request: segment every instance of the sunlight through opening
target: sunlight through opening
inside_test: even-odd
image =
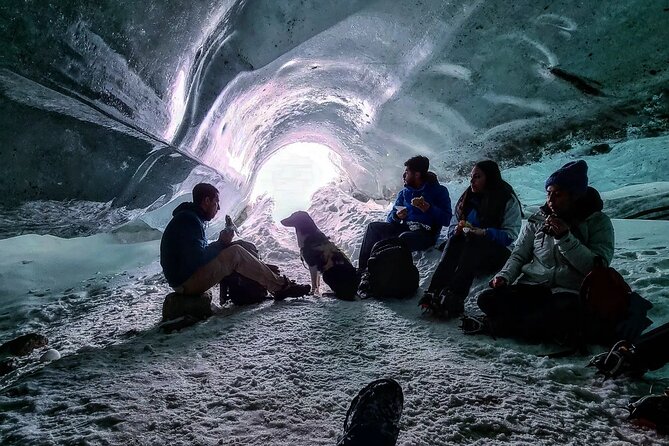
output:
[[[274,201],[273,219],[277,221],[289,215],[296,210],[307,210],[311,203],[312,194],[336,178],[339,174],[339,170],[336,166],[339,162],[339,156],[328,147],[324,145],[315,143],[295,143],[283,147],[264,164],[258,173],[251,198],[254,199],[263,194],[269,195]]]

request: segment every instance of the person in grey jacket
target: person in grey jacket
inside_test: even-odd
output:
[[[510,247],[516,239],[520,230],[522,210],[518,199],[512,187],[502,179],[498,165],[494,161],[486,160],[476,163],[471,172],[470,185],[461,196],[455,207],[455,214],[448,231],[448,241],[425,295],[419,303],[424,309],[446,318],[456,316],[464,311],[464,303],[475,276],[492,274],[504,265],[511,252]]]
[[[614,250],[614,230],[609,217],[602,212],[603,203],[599,194],[594,188],[588,186],[587,165],[583,160],[568,163],[551,175],[546,181],[547,201],[540,211],[529,218],[508,261],[491,282],[492,289],[482,292],[478,298],[478,305],[486,315],[495,334],[499,336],[513,335],[540,340],[552,340],[572,332],[576,327],[579,304],[579,290],[585,276],[593,269],[595,258],[600,257],[608,267],[612,259]]]

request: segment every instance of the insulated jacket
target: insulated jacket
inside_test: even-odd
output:
[[[417,222],[429,226],[434,233],[438,234],[441,230],[443,226],[447,226],[450,222],[452,215],[451,204],[448,189],[444,186],[439,184],[435,174],[430,172],[426,181],[421,188],[414,188],[406,186],[399,192],[393,207],[390,212],[387,218],[387,222]],[[430,206],[426,213],[411,205],[411,199],[422,196]],[[406,206],[408,214],[406,220],[401,220],[396,217],[396,211],[395,206]]]
[[[205,236],[205,225],[204,214],[200,207],[191,202],[186,202],[179,205],[173,212],[173,217],[167,226],[162,236],[160,250],[160,261],[165,276],[170,286],[175,288],[181,285],[199,268],[215,258],[221,250],[217,241],[208,245]]]
[[[520,204],[515,195],[511,195],[508,200],[504,209],[501,225],[496,228],[490,227],[486,228],[486,238],[499,244],[504,247],[509,248],[518,236],[522,223]],[[478,215],[477,211],[474,207],[466,216],[465,220],[475,227],[482,227]],[[455,214],[448,229],[448,237],[450,238],[454,233],[459,221]]]
[[[550,211],[544,206],[541,211],[531,216],[522,231],[508,261],[497,275],[506,279],[507,283],[511,284],[520,277],[517,283],[540,284],[548,286],[555,292],[565,291],[578,293],[583,279],[593,268],[595,256],[600,256],[608,266],[611,262],[614,250],[614,231],[610,218],[601,212],[603,204],[598,192],[594,188],[589,188],[585,196],[574,204],[578,206],[577,213],[578,217],[571,223],[569,232],[559,239],[541,232],[546,216]]]

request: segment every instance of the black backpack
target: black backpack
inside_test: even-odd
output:
[[[373,247],[367,265],[367,271],[363,276],[360,288],[361,293],[378,298],[405,298],[413,295],[419,286],[419,272],[413,262],[412,252],[400,238],[390,238],[376,243]]]
[[[223,279],[220,284],[220,302],[222,306],[227,300],[231,300],[234,305],[247,305],[261,302],[267,299],[268,290],[257,282],[239,274],[234,272]],[[240,240],[232,243],[243,247],[255,257],[259,258],[257,247],[252,243]]]

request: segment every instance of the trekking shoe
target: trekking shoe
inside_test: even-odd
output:
[[[666,389],[664,395],[647,395],[633,400],[628,404],[627,409],[630,413],[628,419],[640,425],[655,428],[660,434],[667,434],[669,431],[669,389]]]
[[[461,319],[461,323],[460,327],[464,334],[472,335],[477,334],[487,334],[492,335],[492,331],[491,329],[490,322],[486,316],[479,316],[463,315]]]
[[[356,272],[360,274],[359,279],[359,283],[357,292],[361,299],[366,299],[371,297],[371,287],[369,281],[369,272],[365,269],[363,270],[359,270]]]
[[[426,293],[419,303],[425,310],[423,311],[432,313],[433,315],[442,319],[450,319],[456,317],[464,312],[464,299],[461,297],[456,295],[449,289],[443,289],[436,297],[433,293]]]
[[[399,424],[403,408],[403,393],[400,385],[394,379],[380,379],[365,386],[352,401],[346,416],[344,424],[344,432],[337,442],[337,446],[395,446],[400,429]]]
[[[311,289],[311,285],[302,284],[298,284],[294,281],[288,279],[284,277],[286,281],[284,285],[281,289],[277,291],[272,293],[274,300],[283,300],[288,297],[299,297],[304,296],[310,293]]]
[[[429,291],[426,291],[423,296],[419,301],[418,304],[421,308],[424,313],[433,312],[435,298],[434,293]]]
[[[589,362],[588,367],[596,367],[599,374],[604,375],[606,379],[611,378],[615,378],[623,374],[634,377],[638,377],[644,374],[646,370],[637,359],[635,346],[627,341],[623,340],[618,342],[607,352],[601,353],[593,357]]]

